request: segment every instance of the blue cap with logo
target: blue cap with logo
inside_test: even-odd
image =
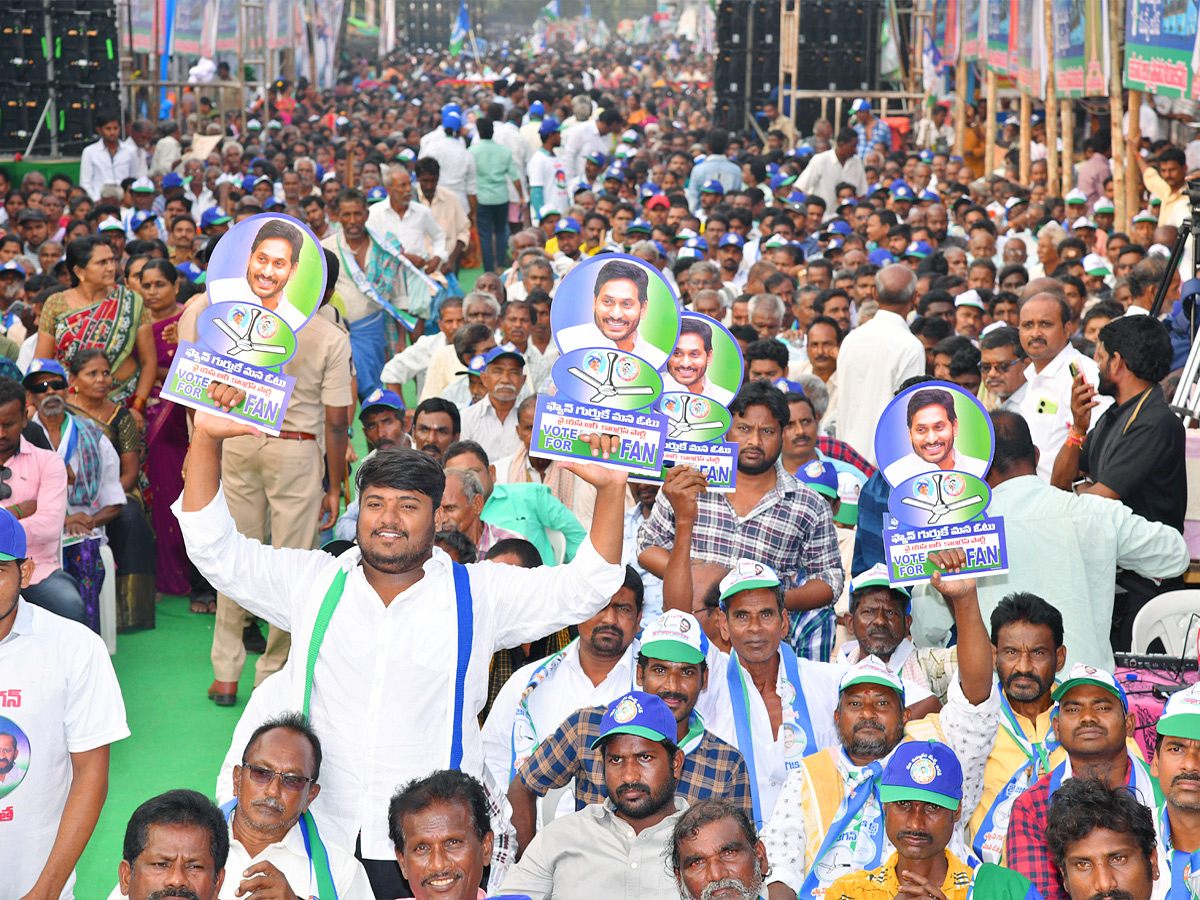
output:
[[[539,135],[546,136],[560,130],[560,123],[556,118],[548,116],[542,120],[539,129]]]
[[[573,217],[561,217],[555,227],[555,233],[572,233],[577,234],[581,233],[581,226]]]
[[[394,391],[376,388],[363,401],[359,415],[360,420],[370,411],[376,408],[388,408],[399,411],[405,411],[406,407],[401,397]]]
[[[220,206],[214,206],[204,211],[201,217],[201,228],[228,223],[231,219]]]
[[[28,279],[28,274],[22,266],[14,259],[10,259],[9,261],[0,266],[0,272],[14,272],[23,280]]]
[[[633,220],[626,228],[627,233],[643,233],[649,235],[652,231],[652,226],[648,221],[640,217]]]
[[[542,117],[545,113],[545,107],[542,101],[535,101],[530,105],[528,113],[532,117]]]
[[[635,735],[653,741],[677,741],[677,723],[668,705],[659,696],[639,691],[631,691],[610,704],[601,722],[598,736],[590,744],[594,748],[612,735],[623,734]]]
[[[929,803],[951,810],[958,810],[963,797],[963,770],[956,754],[948,745],[937,741],[905,741],[896,748],[883,771],[880,786],[880,800],[884,803],[903,801],[917,801]]]
[[[913,241],[907,247],[905,251],[905,256],[923,259],[929,257],[932,253],[932,248],[926,241]]]
[[[188,184],[193,180],[191,176],[184,177],[174,172],[170,172],[163,176],[162,183],[163,190],[182,187]]]
[[[907,201],[913,201],[915,198],[915,194],[912,188],[908,184],[901,180],[897,180],[892,183],[890,187],[890,192],[894,200]]]
[[[723,185],[718,179],[709,179],[703,183],[700,189],[700,193],[718,194],[722,195],[726,192]]]
[[[188,261],[177,266],[177,272],[187,278],[189,282],[196,283],[205,276],[205,271],[199,265],[194,262]]]
[[[868,257],[870,263],[874,265],[883,266],[892,264],[896,259],[891,252],[885,248],[880,247],[871,251]]]
[[[34,358],[30,363],[22,380],[23,385],[28,386],[30,379],[34,376],[43,373],[49,373],[59,375],[65,380],[67,379],[67,374],[64,368],[57,360],[44,358]]]
[[[388,199],[387,191],[381,186],[374,186],[368,190],[367,195],[368,204],[374,204],[384,201]]]
[[[492,348],[484,353],[478,355],[471,360],[470,371],[476,371],[476,360],[480,361],[478,367],[480,373],[489,365],[496,360],[504,358],[515,359],[523,368],[525,364],[525,358],[515,345],[510,342]]]
[[[685,246],[687,248],[707,251],[709,247],[707,240],[700,236],[690,238],[686,241]]]
[[[273,196],[268,198],[264,204],[264,209],[266,210],[286,208],[286,203],[281,199]]]
[[[822,495],[834,499],[838,499],[838,474],[831,462],[815,459],[801,466],[796,475],[797,479]]]
[[[722,248],[732,246],[741,249],[744,247],[745,242],[741,235],[734,232],[728,232],[722,236],[718,243],[718,248]]]
[[[781,171],[771,176],[769,182],[770,190],[775,191],[783,187],[791,185],[799,177],[793,174],[787,173]]]
[[[130,218],[129,231],[134,233],[148,222],[156,220],[156,217],[152,210],[136,210]]]
[[[598,166],[604,166],[607,160],[604,154],[599,152],[595,152],[588,154],[585,158],[586,161]]]
[[[26,533],[20,523],[12,513],[5,509],[0,509],[0,561],[22,560],[27,557]],[[666,704],[660,701],[666,709]]]
[[[845,221],[840,219],[836,219],[828,223],[823,233],[847,237],[852,234],[852,227]]]
[[[461,114],[457,109],[449,107],[443,109],[441,116],[441,122],[442,128],[457,131],[462,127],[463,122]]]

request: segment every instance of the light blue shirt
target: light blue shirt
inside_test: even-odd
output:
[[[706,181],[717,179],[727,191],[740,190],[743,184],[740,166],[733,162],[723,155],[713,155],[708,157],[692,169],[686,191],[689,208],[695,211],[699,204],[700,189]]]

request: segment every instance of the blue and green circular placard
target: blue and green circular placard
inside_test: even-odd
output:
[[[994,433],[990,417],[979,400],[958,385],[939,381],[921,383],[901,393],[888,404],[878,421],[875,437],[877,465],[892,488],[917,475],[935,471],[960,471],[982,479],[990,467],[994,446]]]
[[[556,360],[552,369],[553,382],[560,392],[581,403],[628,411],[652,406],[660,396],[663,384],[661,376],[648,362],[630,354],[613,349],[597,348],[586,348],[570,352]]]

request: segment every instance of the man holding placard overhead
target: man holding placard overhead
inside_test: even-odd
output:
[[[344,846],[359,844],[376,896],[400,896],[403,889],[387,829],[387,807],[394,786],[444,767],[482,774],[484,762],[477,715],[486,700],[488,663],[495,651],[546,635],[598,612],[622,583],[621,549],[625,474],[585,462],[565,464],[598,489],[592,531],[569,565],[531,569],[487,563],[460,566],[433,545],[435,513],[446,481],[438,463],[419,451],[383,450],[361,465],[357,477],[361,508],[357,524],[357,545],[335,560],[321,551],[273,549],[239,535],[229,516],[220,482],[220,451],[226,439],[254,431],[245,424],[197,412],[184,493],[174,507],[192,560],[211,582],[256,614],[292,633],[299,649],[287,665],[288,708],[301,710],[325,737],[326,780],[313,810],[324,817],[330,839]],[[209,395],[225,410],[241,400],[235,388],[213,383]],[[603,439],[589,435],[598,457]]]

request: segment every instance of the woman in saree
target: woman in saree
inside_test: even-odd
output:
[[[156,555],[154,534],[146,517],[139,480],[143,443],[140,431],[129,410],[111,401],[112,379],[105,352],[98,348],[83,348],[74,353],[69,368],[72,401],[68,408],[74,417],[89,418],[99,426],[116,450],[120,461],[120,481],[127,499],[118,516],[107,525],[107,533],[116,567],[117,632],[154,627]]]
[[[116,285],[116,260],[110,247],[102,238],[93,235],[72,240],[66,247],[66,264],[74,286],[46,300],[40,321],[35,357],[56,359],[65,367],[70,367],[73,357],[82,349],[95,348],[102,350],[112,373],[111,399],[116,403],[131,406],[139,429],[144,426],[143,413],[154,383],[156,372],[153,334],[140,296],[128,288]]]
[[[150,259],[140,271],[140,283],[155,341],[157,360],[156,380],[146,412],[146,437],[148,478],[153,488],[153,498],[150,504],[150,519],[157,541],[157,588],[160,593],[185,596],[190,593],[189,564],[179,524],[170,508],[183,489],[182,467],[189,441],[185,408],[173,402],[160,399],[159,394],[178,344],[178,323],[183,311],[177,300],[178,274],[174,265],[166,260]],[[192,609],[197,612],[209,612],[205,601],[203,610]]]

